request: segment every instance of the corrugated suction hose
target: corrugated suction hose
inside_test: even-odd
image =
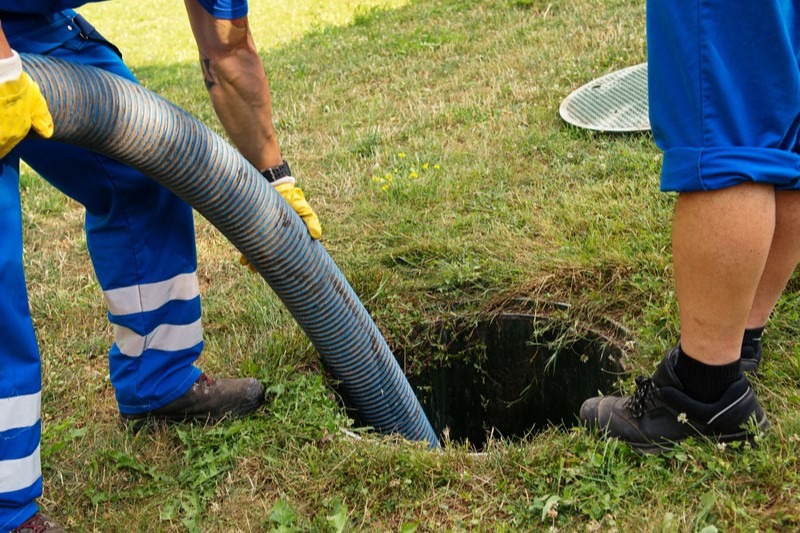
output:
[[[320,243],[311,239],[302,220],[272,187],[235,149],[190,114],[141,86],[93,67],[32,54],[22,54],[25,71],[40,85],[55,122],[54,140],[85,147],[137,168],[175,193],[205,217],[247,257],[293,315],[351,401],[361,420],[381,432],[398,434],[412,441],[427,441],[432,448],[439,445],[437,437],[389,347],[348,282]]]

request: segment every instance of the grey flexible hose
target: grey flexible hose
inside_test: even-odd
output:
[[[38,55],[22,54],[25,71],[39,84],[55,122],[54,140],[85,147],[136,168],[177,194],[221,231],[249,260],[284,303],[313,344],[335,378],[341,382],[361,421],[384,433],[397,434],[414,441],[426,441],[432,447],[439,447],[438,439],[388,345],[351,286],[320,243],[311,239],[302,220],[272,187],[233,147],[188,113],[141,86],[96,68]]]

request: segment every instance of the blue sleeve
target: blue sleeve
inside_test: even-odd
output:
[[[106,1],[104,0],[26,0],[22,1],[16,0],[0,0],[0,17],[3,12],[10,13],[15,13],[45,15],[55,13],[67,9],[72,9],[91,2]]]

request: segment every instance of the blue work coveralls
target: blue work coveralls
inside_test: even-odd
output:
[[[15,528],[38,510],[35,501],[42,493],[40,457],[41,415],[41,363],[30,312],[23,268],[22,223],[19,184],[20,158],[54,186],[86,208],[85,227],[89,253],[106,302],[114,337],[109,356],[110,375],[121,413],[138,414],[164,406],[184,394],[202,373],[194,364],[203,347],[203,339],[192,208],[161,185],[136,170],[92,151],[66,144],[29,138],[23,141],[0,162],[0,348],[0,532]],[[136,81],[114,47],[73,10],[87,0],[0,0],[0,22],[12,48],[21,53],[40,54],[93,66]]]

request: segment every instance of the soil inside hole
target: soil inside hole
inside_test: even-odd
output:
[[[481,450],[490,436],[519,439],[553,425],[572,426],[577,423],[580,406],[589,397],[613,392],[618,381],[625,373],[624,354],[621,341],[594,331],[575,332],[569,323],[559,323],[556,319],[523,314],[502,314],[468,329],[456,327],[442,328],[433,336],[440,339],[439,345],[434,347],[427,366],[408,378],[433,427],[442,439],[447,438],[455,442],[467,442],[477,450]]]

